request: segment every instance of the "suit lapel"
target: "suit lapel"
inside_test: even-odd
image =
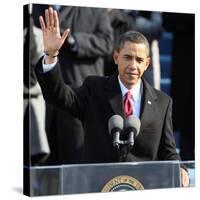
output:
[[[142,102],[140,118],[141,122],[141,131],[152,121],[149,119],[153,118],[153,116],[155,112],[155,110],[157,110],[155,106],[156,106],[155,102],[157,98],[157,96],[154,91],[152,87],[142,78],[143,85],[143,89]],[[110,105],[115,115],[116,114],[121,116],[124,118],[125,118],[123,105],[122,100],[122,96],[120,87],[119,86],[117,75],[119,74],[115,73],[110,78],[107,85],[106,86],[106,94]]]
[[[119,75],[116,73],[112,75],[109,80],[107,85],[106,86],[106,92],[108,100],[114,113],[115,114],[119,115],[123,117],[124,117],[123,107],[122,98],[121,90],[119,86],[118,80],[117,76]]]
[[[155,102],[157,98],[157,96],[154,91],[152,87],[143,79],[142,78],[143,84],[143,91],[142,102],[140,118],[141,120],[141,127],[140,131],[142,132],[145,127],[148,126],[149,123],[151,123],[151,119],[155,118],[154,117],[155,111],[157,110],[155,106],[156,106],[156,104]]]

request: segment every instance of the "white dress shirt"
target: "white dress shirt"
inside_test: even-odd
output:
[[[58,62],[55,62],[51,64],[44,64],[44,61],[45,57],[44,55],[42,62],[42,66],[44,74],[45,73],[52,70],[56,64]]]
[[[128,90],[121,81],[118,75],[118,80],[122,94],[123,98],[123,102],[124,102],[125,96],[128,91],[132,92],[131,93],[131,99],[130,99],[133,110],[133,115],[139,118],[140,117],[141,101],[142,96],[143,86],[141,79],[135,84],[131,90]]]

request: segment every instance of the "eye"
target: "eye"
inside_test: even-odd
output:
[[[132,58],[132,56],[126,55],[125,55],[122,57],[126,60],[131,60]]]
[[[138,58],[136,59],[138,63],[140,63],[144,62],[144,59],[142,58]]]

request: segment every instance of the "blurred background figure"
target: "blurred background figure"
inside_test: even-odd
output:
[[[195,44],[195,40],[194,36],[195,32],[195,19],[194,14],[174,13],[163,13],[163,20],[164,28],[168,31],[172,32],[173,36],[172,51],[172,69],[171,74],[172,78],[171,95],[173,99],[173,117],[174,129],[180,133],[180,155],[183,160],[194,160],[195,156],[194,153],[194,149],[195,121],[195,111],[194,113],[195,105],[195,99],[194,101],[195,93]]]
[[[36,39],[38,34],[42,34],[39,29],[35,27],[31,14],[32,12],[32,4],[24,6],[24,21],[23,25],[24,25],[23,29],[24,33],[24,56],[23,54],[24,62],[24,72],[23,76],[24,84],[24,141],[24,164],[29,166],[30,165],[37,165],[45,162],[50,152],[46,134],[45,129],[45,105],[44,100],[42,96],[40,87],[35,76],[34,68],[43,50],[44,49],[37,45]]]
[[[61,33],[68,27],[71,30],[70,35],[65,42],[59,53],[59,60],[62,73],[65,83],[75,87],[79,87],[88,75],[97,75],[104,76],[104,57],[111,53],[113,42],[113,33],[108,14],[105,9],[99,8],[80,7],[68,6],[61,6],[55,5],[53,6],[58,12],[60,21]],[[49,105],[47,105],[46,118],[46,129],[51,152],[49,157],[45,164],[64,164],[81,163],[83,158],[84,144],[84,134],[82,124],[77,118],[73,118],[70,114],[56,109]],[[45,5],[40,5],[34,4],[34,17],[38,24],[38,17],[44,13]]]

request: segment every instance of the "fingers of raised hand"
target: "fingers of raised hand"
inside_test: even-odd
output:
[[[40,16],[39,19],[40,25],[43,32],[46,30],[46,25],[45,24],[42,16]]]
[[[58,17],[57,12],[56,10],[53,11],[54,23],[55,27],[59,27],[59,21]]]
[[[69,34],[70,30],[71,29],[66,29],[63,34],[62,37],[63,43]]]
[[[52,7],[49,7],[49,17],[50,23],[50,27],[54,27],[54,13],[53,15],[54,12]]]
[[[45,21],[47,28],[50,26],[49,11],[48,9],[47,9],[45,9]]]
[[[51,31],[55,29],[53,28],[59,28],[59,21],[58,17],[57,12],[55,9],[54,11],[52,7],[49,7],[49,9],[45,9],[45,24],[43,18],[40,19],[40,21],[41,27],[45,28]],[[47,24],[46,25],[46,26],[43,25]]]
[[[44,18],[41,16],[39,17],[40,25],[42,29],[43,33],[44,45],[46,47],[46,51],[50,52],[52,49],[56,51],[58,51],[63,44],[68,35],[70,31],[69,29],[66,29],[63,34],[62,37],[60,36],[59,21],[58,15],[56,10],[52,10],[54,9],[50,7],[50,8],[45,10],[45,18]]]

